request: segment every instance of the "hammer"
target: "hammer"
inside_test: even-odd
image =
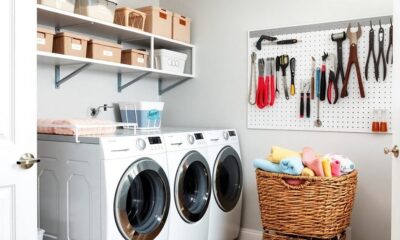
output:
[[[345,39],[346,41],[347,36],[345,32],[340,32],[342,33],[337,33],[331,34],[331,40],[337,43],[337,51],[338,63],[336,73],[336,77],[335,81],[338,82],[339,78],[339,74],[342,78],[342,81],[344,81],[344,71],[342,57],[342,44]],[[339,73],[340,71],[340,75]]]

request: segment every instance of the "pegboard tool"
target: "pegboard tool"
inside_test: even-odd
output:
[[[379,24],[380,25],[378,37],[379,43],[379,51],[376,63],[376,67],[375,72],[377,81],[379,78],[380,72],[379,68],[380,64],[380,60],[382,59],[383,71],[383,80],[387,79],[386,78],[387,71],[386,60],[384,53],[384,30],[381,24],[381,20],[380,19]]]
[[[373,61],[375,72],[375,77],[376,75],[376,63],[375,48],[374,50],[375,44],[375,39],[374,30],[372,24],[372,19],[370,22],[369,39],[369,46],[367,59],[365,67],[365,76],[367,81],[368,79],[369,62],[372,55]]]
[[[286,70],[289,64],[289,56],[287,55],[284,55],[280,56],[280,67],[282,70],[282,78],[284,89],[285,97],[288,101],[289,99],[289,93],[287,81],[286,74]]]
[[[331,40],[337,43],[337,54],[338,62],[337,60],[336,78],[336,82],[339,83],[339,77],[341,76],[343,83],[344,79],[345,75],[344,76],[343,57],[343,41],[345,41],[347,37],[346,33],[344,32],[340,32],[342,33],[335,33],[331,35]]]
[[[327,66],[328,70],[329,82],[327,92],[328,103],[331,104],[336,104],[339,98],[338,82],[338,78],[335,76],[336,62],[336,57],[334,54],[330,54],[328,58],[328,62]]]
[[[274,67],[275,69],[275,58],[267,58],[267,65],[269,65],[270,72],[269,87],[269,94],[268,94],[270,98],[269,101],[269,106],[273,106],[275,101],[275,72]]]
[[[278,98],[280,93],[279,91],[279,87],[278,83],[279,85],[280,69],[280,60],[278,55],[275,60],[275,70],[276,84],[275,89],[276,87],[275,92],[275,98]]]
[[[265,101],[265,80],[264,76],[265,66],[265,62],[262,58],[258,60],[258,68],[259,72],[257,89],[256,94],[256,103],[259,109],[263,109],[266,106]]]
[[[262,35],[259,39],[256,44],[256,48],[259,50],[263,49],[262,48],[262,42],[266,40],[269,41],[275,41],[278,39],[275,37],[268,36],[266,35]]]
[[[291,58],[290,61],[291,80],[291,84],[290,91],[291,96],[294,96],[296,91],[295,90],[295,74],[296,64],[296,60],[295,58]]]
[[[386,57],[386,63],[389,64],[389,59],[390,51],[392,51],[391,65],[392,63],[393,65],[393,27],[392,18],[390,19],[389,36],[389,41]]]
[[[317,67],[316,72],[316,80],[315,84],[316,82],[315,87],[316,94],[318,101],[320,98],[320,89],[321,73],[321,68]]]
[[[358,39],[361,37],[362,33],[362,29],[360,23],[358,23],[358,29],[356,32],[352,32],[351,29],[351,24],[348,25],[347,32],[348,37],[350,41],[350,50],[348,64],[345,76],[345,78],[341,94],[342,99],[343,98],[348,96],[348,93],[347,88],[350,76],[351,69],[352,65],[355,65],[356,69],[357,76],[360,94],[361,98],[365,98],[365,94],[363,84],[361,72],[358,57],[357,51],[357,47]]]
[[[315,95],[315,68],[316,62],[314,57],[311,57],[312,59],[311,81],[311,99],[314,99]]]
[[[321,77],[319,93],[320,99],[322,101],[324,101],[326,96],[326,61],[329,55],[328,53],[324,52],[324,55],[322,57],[323,65],[322,63],[321,73]]]
[[[249,87],[249,97],[248,101],[250,105],[255,105],[256,101],[256,91],[257,87],[256,80],[256,72],[257,56],[255,52],[254,51],[251,55],[251,73]]]

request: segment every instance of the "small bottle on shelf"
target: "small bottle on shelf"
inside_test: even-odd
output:
[[[380,130],[380,111],[378,109],[374,109],[373,111],[372,128],[372,132],[379,132]]]
[[[384,132],[384,133],[388,132],[387,115],[387,110],[385,109],[381,109],[380,117],[381,119],[380,118],[379,130],[380,132]]]

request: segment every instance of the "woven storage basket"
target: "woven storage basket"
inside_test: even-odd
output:
[[[324,240],[320,238],[305,237],[292,235],[281,234],[277,233],[273,233],[266,231],[263,236],[263,240]],[[346,240],[346,233],[344,232],[338,235],[333,238],[329,239],[330,240]]]
[[[357,172],[355,171],[347,175],[332,178],[316,177],[294,176],[266,172],[258,169],[256,171],[258,192],[262,223],[264,230],[271,230],[283,233],[326,239],[331,239],[344,231],[349,225],[355,196],[357,181]],[[293,186],[286,183],[285,179],[299,179],[304,181],[300,186]]]

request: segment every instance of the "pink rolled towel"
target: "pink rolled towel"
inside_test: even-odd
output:
[[[302,160],[303,164],[307,167],[311,169],[315,172],[316,176],[325,176],[324,173],[322,166],[322,160],[316,156],[316,155],[313,150],[309,147],[307,147],[303,149]]]
[[[333,177],[337,177],[341,176],[341,170],[340,161],[338,160],[332,160],[331,163],[331,169],[332,175]]]

